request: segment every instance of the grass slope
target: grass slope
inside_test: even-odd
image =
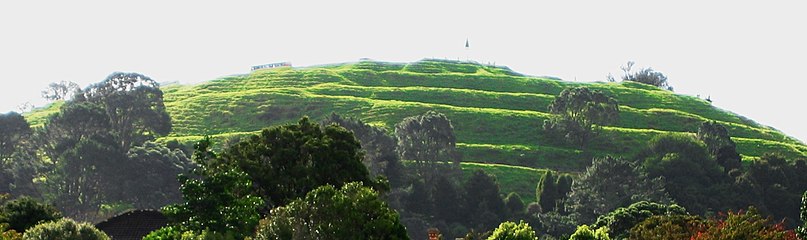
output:
[[[466,169],[483,168],[497,176],[504,190],[517,190],[524,197],[534,198],[535,175],[526,176],[502,165],[520,166],[541,169],[547,168],[574,171],[583,169],[593,157],[609,154],[629,157],[641,150],[647,141],[660,134],[694,134],[702,121],[713,120],[725,125],[737,144],[739,152],[748,159],[756,158],[766,152],[777,151],[790,158],[807,157],[807,146],[783,133],[727,111],[713,107],[710,103],[695,97],[680,95],[651,86],[637,83],[587,83],[567,82],[546,78],[524,76],[504,67],[487,66],[473,63],[438,60],[424,60],[411,63],[390,63],[366,61],[306,68],[282,68],[259,70],[249,74],[225,77],[197,85],[172,85],[163,87],[166,107],[173,120],[173,133],[159,140],[195,141],[208,134],[219,140],[253,133],[267,126],[295,122],[304,114],[319,121],[332,112],[360,119],[391,130],[403,118],[433,110],[446,114],[453,122],[459,148],[466,162],[487,163],[477,165],[468,163],[462,166]],[[617,99],[620,104],[620,121],[610,126],[604,126],[602,134],[585,150],[565,145],[547,137],[541,129],[542,122],[548,118],[547,107],[565,87],[585,86],[602,91]],[[55,113],[59,103],[25,115],[33,125],[42,125],[49,114]]]

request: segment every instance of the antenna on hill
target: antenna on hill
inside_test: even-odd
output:
[[[465,48],[467,51],[469,48],[469,41],[466,37]]]

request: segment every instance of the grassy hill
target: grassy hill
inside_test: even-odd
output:
[[[159,140],[195,141],[207,134],[219,139],[253,133],[267,126],[297,121],[303,114],[319,121],[332,112],[360,119],[391,130],[403,118],[433,110],[446,114],[453,122],[460,151],[464,154],[464,161],[488,164],[464,164],[464,169],[484,168],[497,175],[504,188],[521,192],[525,198],[534,196],[535,177],[524,176],[541,169],[580,170],[586,166],[592,157],[609,154],[629,157],[641,150],[647,141],[660,134],[694,134],[702,121],[714,120],[724,124],[737,144],[738,150],[748,161],[767,152],[779,152],[790,158],[807,157],[807,146],[783,133],[727,111],[713,107],[710,103],[695,97],[680,95],[651,86],[637,83],[587,83],[567,82],[554,79],[524,76],[504,67],[487,66],[473,63],[436,60],[425,60],[411,63],[389,63],[368,61],[304,68],[282,68],[259,70],[246,75],[230,76],[196,85],[177,85],[163,86],[166,107],[173,120],[173,133]],[[601,135],[584,150],[558,143],[545,135],[541,129],[543,121],[549,117],[547,107],[565,87],[584,86],[603,91],[620,102],[620,121],[610,126],[605,126]],[[54,112],[54,107],[25,115],[34,124],[41,124],[47,115]],[[517,186],[513,176],[532,182],[530,186]],[[503,165],[518,166],[527,168],[508,167]]]

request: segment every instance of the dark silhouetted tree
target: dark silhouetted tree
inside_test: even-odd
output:
[[[722,124],[712,121],[702,123],[698,130],[697,137],[706,144],[707,149],[712,156],[716,159],[717,163],[723,166],[725,172],[728,172],[733,169],[737,169],[741,167],[741,158],[736,149],[736,145],[730,137],[726,128]]]
[[[27,229],[42,222],[57,220],[61,218],[61,214],[57,209],[50,205],[42,203],[30,197],[25,196],[3,203],[0,207],[0,223],[8,223],[9,228],[22,233]]]
[[[645,68],[640,70],[636,72],[632,72],[632,68],[635,63],[629,61],[625,66],[621,67],[624,73],[622,77],[622,81],[630,81],[642,83],[654,86],[672,91],[673,87],[669,85],[669,84],[665,75],[650,68]]]
[[[357,119],[347,118],[343,118],[335,113],[333,113],[321,123],[324,127],[332,124],[336,124],[353,132],[354,136],[359,140],[362,148],[365,152],[363,163],[369,170],[371,177],[375,177],[379,175],[385,176],[390,180],[390,185],[394,188],[402,186],[405,182],[404,168],[396,151],[397,141],[394,137],[388,134],[384,129],[370,125]]]
[[[666,203],[671,202],[665,191],[663,180],[649,178],[633,163],[624,159],[607,156],[603,158],[595,158],[590,166],[574,181],[567,203],[569,210],[579,214],[581,223],[590,223],[598,216],[605,214],[619,207],[623,207],[635,202],[645,200]]]

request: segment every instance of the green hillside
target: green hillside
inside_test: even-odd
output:
[[[411,63],[362,62],[303,68],[282,68],[259,70],[246,75],[230,76],[195,85],[175,85],[163,86],[166,107],[173,120],[173,132],[160,141],[177,140],[189,143],[210,134],[218,139],[252,133],[270,125],[294,122],[304,115],[319,120],[334,112],[390,129],[404,118],[434,110],[446,114],[452,121],[464,162],[492,163],[542,169],[576,171],[585,167],[592,157],[608,154],[630,156],[638,152],[648,140],[660,134],[693,134],[704,120],[715,120],[726,126],[737,145],[739,153],[749,160],[771,151],[779,152],[792,159],[807,156],[807,146],[783,133],[727,111],[712,107],[710,103],[695,97],[680,95],[651,86],[632,82],[616,83],[587,83],[567,82],[554,79],[524,76],[504,67],[487,66],[473,63],[436,60],[425,60]],[[548,138],[541,129],[543,121],[549,117],[547,107],[564,88],[582,85],[600,90],[617,99],[620,105],[620,120],[613,125],[604,127],[601,135],[584,150],[568,146]],[[485,168],[491,171],[499,171],[499,181],[510,189],[534,196],[534,184],[527,186],[508,186],[506,182],[515,182],[492,165],[464,165],[465,169]],[[26,118],[34,124],[42,124],[47,115],[54,112],[56,106],[28,114]]]

